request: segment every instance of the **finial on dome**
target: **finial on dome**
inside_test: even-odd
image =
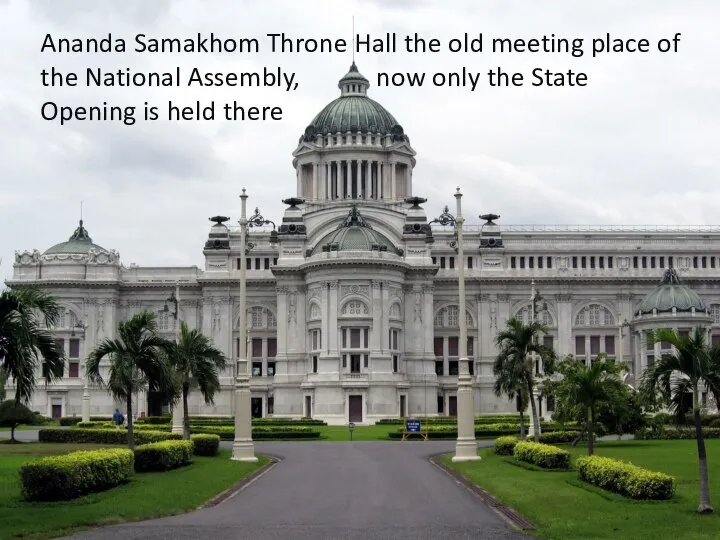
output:
[[[75,230],[69,240],[80,240],[85,241],[92,242],[88,232],[83,225],[84,222],[81,218],[79,221],[79,226]]]
[[[341,90],[341,96],[347,96],[352,95],[359,96],[363,96],[367,95],[367,90],[369,86],[369,80],[362,75],[359,71],[356,64],[353,60],[348,72],[339,80],[338,86]]]

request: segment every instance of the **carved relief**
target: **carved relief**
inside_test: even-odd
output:
[[[297,293],[294,289],[289,295],[288,302],[288,322],[297,323]]]
[[[96,305],[96,335],[98,340],[105,336],[105,325],[104,320],[105,306],[99,302]]]
[[[341,315],[346,316],[360,316],[369,314],[369,310],[368,305],[360,300],[350,300],[344,304],[342,308]]]
[[[420,290],[415,291],[414,306],[414,321],[422,323],[423,319],[423,305],[424,293]]]
[[[341,298],[351,295],[359,295],[367,297],[371,296],[370,295],[370,287],[367,285],[342,285],[341,290]]]
[[[221,328],[221,312],[220,303],[214,300],[212,307],[212,329],[213,333],[219,332]]]

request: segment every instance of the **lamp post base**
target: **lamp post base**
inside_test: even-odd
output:
[[[467,440],[458,439],[456,445],[455,456],[452,457],[451,461],[454,462],[477,461],[482,459],[477,454],[477,444],[474,438]]]
[[[171,432],[174,433],[184,434],[184,415],[181,406],[177,405],[172,409],[172,425]]]
[[[82,400],[82,422],[90,422],[90,398],[89,393],[87,389],[85,389]]]
[[[254,463],[258,462],[258,458],[254,455],[254,443],[250,440],[235,440],[233,444],[231,460],[245,462],[250,462]]]

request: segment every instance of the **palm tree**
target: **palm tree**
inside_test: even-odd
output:
[[[586,426],[588,455],[594,455],[594,436],[597,407],[602,403],[612,404],[622,398],[622,387],[623,383],[620,377],[623,368],[618,364],[606,358],[606,354],[602,353],[589,365],[570,356],[558,365],[558,371],[562,376],[561,380],[554,383],[553,390],[559,402],[570,409],[578,406],[587,419]]]
[[[542,361],[543,369],[546,374],[552,374],[554,367],[555,353],[552,348],[539,344],[537,338],[538,334],[547,332],[547,328],[543,324],[533,321],[526,325],[520,319],[512,318],[506,322],[506,328],[498,333],[496,337],[496,343],[500,352],[495,361],[493,369],[495,376],[502,378],[501,388],[512,389],[517,392],[521,387],[525,397],[530,401],[535,441],[539,443],[539,436],[540,426],[537,407],[533,392],[535,385],[535,368],[532,353],[537,354]]]
[[[523,383],[523,375],[522,371],[524,367],[522,363],[510,362],[506,361],[499,363],[496,361],[494,368],[495,379],[494,390],[497,397],[505,395],[508,399],[516,401],[516,408],[520,415],[520,439],[525,440],[525,420],[524,413],[527,408],[528,402],[528,395]]]
[[[55,338],[49,328],[55,325],[59,320],[61,309],[55,298],[36,287],[7,288],[0,293],[0,379],[13,378],[16,387],[15,400],[18,404],[29,402],[36,387],[36,373],[38,365],[43,365],[43,374],[47,384],[62,376],[64,365],[64,352],[56,346]]]
[[[188,407],[188,395],[191,389],[198,388],[202,394],[206,404],[212,404],[215,392],[220,389],[219,372],[226,368],[227,360],[221,351],[212,346],[210,339],[198,330],[190,330],[185,322],[181,320],[179,336],[177,342],[173,343],[168,352],[168,357],[182,392],[181,396],[183,409],[183,439],[190,439],[190,425]]]
[[[713,511],[710,501],[707,465],[707,457],[700,415],[700,393],[703,386],[714,395],[716,402],[720,402],[720,346],[709,346],[706,341],[706,330],[698,326],[691,335],[681,336],[672,330],[665,329],[654,332],[653,340],[669,343],[673,349],[672,353],[662,355],[656,362],[646,368],[642,378],[641,388],[649,397],[659,394],[671,412],[675,413],[678,418],[685,417],[691,406],[695,430],[699,465],[700,485],[700,501],[697,512],[708,513]],[[692,397],[691,405],[686,398],[689,393]]]
[[[87,363],[87,376],[91,382],[104,386],[115,399],[125,401],[128,426],[128,448],[134,449],[133,432],[133,419],[132,395],[146,386],[150,392],[172,393],[173,384],[172,374],[165,354],[171,349],[172,344],[157,334],[157,326],[155,314],[145,310],[118,325],[117,339],[106,338],[90,353]],[[107,381],[103,380],[100,371],[100,362],[106,357],[111,358]]]

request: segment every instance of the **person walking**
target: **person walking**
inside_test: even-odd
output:
[[[120,409],[116,409],[114,414],[113,416],[113,420],[115,424],[117,430],[119,430],[121,425],[124,423],[124,418],[123,414],[118,410]]]

